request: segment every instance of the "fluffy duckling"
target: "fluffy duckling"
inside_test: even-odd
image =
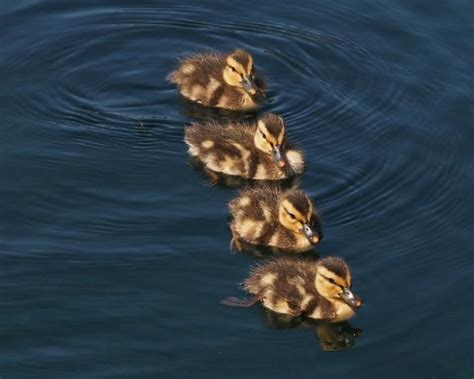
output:
[[[252,57],[248,52],[239,49],[227,54],[207,53],[186,57],[180,60],[179,67],[169,75],[169,80],[178,86],[180,91],[183,96],[202,105],[237,110],[252,110],[258,107],[260,98],[264,97],[266,87],[262,79],[256,76]]]
[[[232,122],[224,126],[211,122],[204,125],[194,124],[185,129],[185,141],[189,147],[189,155],[198,158],[210,171],[257,180],[280,180],[303,172],[304,166],[303,154],[300,150],[289,145],[286,139],[286,133],[283,119],[273,114],[264,114],[254,125]]]
[[[321,224],[313,203],[303,191],[296,189],[282,190],[278,188],[263,186],[241,191],[239,195],[230,202],[229,206],[232,219],[230,226],[232,234],[231,248],[242,252],[241,240],[256,245],[264,245],[286,250],[290,252],[302,252],[310,250],[314,244],[318,243],[322,238]]]
[[[251,271],[250,277],[243,282],[242,287],[254,297],[242,300],[232,297],[225,299],[221,303],[233,306],[250,306],[261,301],[265,307],[275,312],[295,316],[302,316],[332,322],[344,321],[352,317],[355,313],[355,309],[362,305],[360,298],[353,294],[351,289],[352,281],[350,269],[343,259],[336,257],[328,257],[318,261],[302,260],[296,260],[285,258],[279,258],[261,265],[255,266]]]

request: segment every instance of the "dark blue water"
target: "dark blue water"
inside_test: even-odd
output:
[[[343,378],[472,378],[474,371],[473,289],[474,89],[473,3],[469,1],[280,1],[186,1],[20,1],[3,1],[0,10],[0,336],[0,378],[260,378],[264,377]],[[226,117],[218,112],[201,112],[185,104],[165,78],[180,56],[207,49],[230,50],[236,47],[248,49],[267,80],[271,97],[263,110],[281,114],[286,120],[289,137],[304,149],[309,164],[300,185],[317,200],[324,224],[325,239],[316,249],[321,256],[338,255],[345,258],[353,269],[354,287],[366,303],[350,325],[363,331],[350,348],[335,352],[324,351],[312,325],[280,325],[259,306],[249,309],[228,308],[218,302],[228,296],[243,296],[237,286],[259,257],[230,254],[226,204],[236,192],[223,186],[206,187],[202,173],[188,166],[182,125],[202,117]]]

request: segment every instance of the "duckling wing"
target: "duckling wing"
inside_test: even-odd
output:
[[[183,96],[205,105],[216,105],[225,89],[222,73],[225,65],[225,61],[223,55],[212,53],[207,53],[188,57],[181,59],[179,67],[169,75],[169,80],[178,85]]]
[[[247,190],[241,191],[239,196],[230,202],[229,206],[233,220],[231,226],[240,236],[241,238],[250,243],[258,245],[267,245],[278,226],[278,213],[277,206],[278,202],[279,190],[265,186],[261,186]]]
[[[185,141],[189,146],[189,151],[191,155],[196,156],[210,169],[217,172],[222,172],[231,175],[237,175],[247,177],[250,169],[255,149],[252,145],[253,139],[251,130],[247,125],[233,124],[226,126],[222,126],[215,123],[209,123],[205,125],[194,124],[186,128],[185,133]]]
[[[297,316],[311,312],[316,306],[316,298],[314,292],[314,276],[313,272],[304,261],[303,263],[285,258],[279,258],[263,265],[256,266],[252,269],[250,277],[243,284],[244,289],[251,294],[262,294],[264,306],[276,312]]]
[[[204,85],[208,83],[209,77],[218,73],[220,78],[222,75],[222,71],[225,65],[224,57],[220,54],[214,53],[206,53],[180,58],[178,68],[169,75],[169,79],[171,82],[179,85],[196,83]]]

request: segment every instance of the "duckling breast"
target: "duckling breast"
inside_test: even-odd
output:
[[[355,311],[349,305],[342,301],[337,301],[334,305],[334,311],[335,315],[334,322],[347,320],[351,318],[355,315]]]

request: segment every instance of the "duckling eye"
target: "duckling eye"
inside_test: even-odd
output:
[[[267,139],[266,135],[262,130],[261,133],[264,139]]]
[[[335,282],[332,278],[328,278],[328,280],[331,284],[335,284]]]
[[[229,65],[229,67],[230,67],[232,71],[237,73],[237,71],[234,67]]]
[[[287,213],[290,215],[291,219],[296,220],[296,219],[295,215],[289,212]]]

